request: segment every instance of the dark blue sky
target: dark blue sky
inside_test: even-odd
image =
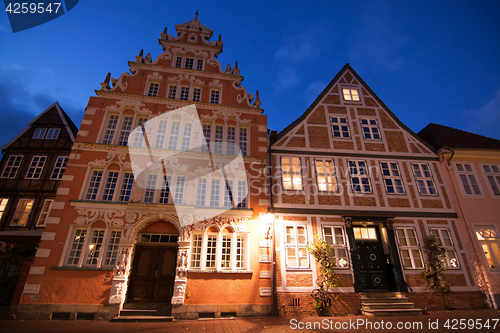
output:
[[[127,61],[134,60],[141,48],[155,58],[163,51],[157,40],[165,27],[175,36],[175,25],[192,20],[197,9],[200,22],[214,31],[214,37],[222,36],[224,51],[218,58],[223,68],[237,61],[244,79],[243,84],[251,94],[258,88],[270,129],[279,131],[300,116],[344,65],[348,62],[380,98],[410,129],[417,132],[431,122],[445,125],[500,139],[500,1],[273,1],[234,2],[174,1],[82,0],[75,8],[58,19],[13,35],[5,11],[0,18],[0,147],[26,127],[27,123],[56,100],[79,127],[89,98],[100,85],[109,71],[115,79],[128,70]]]

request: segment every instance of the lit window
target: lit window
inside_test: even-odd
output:
[[[194,269],[201,268],[201,257],[202,249],[203,235],[198,234],[194,234],[196,235],[193,235],[192,243],[191,256],[191,268]]]
[[[192,58],[186,58],[185,61],[185,69],[193,69],[194,59]]]
[[[1,221],[1,217],[2,217],[5,210],[8,202],[10,200],[6,198],[0,198],[0,219]]]
[[[330,246],[331,250],[329,257],[335,268],[349,268],[349,263],[347,253],[347,248],[345,240],[344,231],[343,226],[323,226],[323,236],[326,243]]]
[[[377,235],[375,227],[353,227],[353,233],[356,240],[378,240]]]
[[[121,231],[115,230],[95,229],[90,228],[86,229],[74,229],[72,236],[71,244],[66,259],[66,266],[79,267],[84,266],[98,268],[106,266],[107,267],[113,267],[116,263],[116,259],[118,252],[119,244],[121,236]]]
[[[167,98],[174,99],[176,98],[176,94],[177,88],[175,85],[173,85],[169,86],[169,88]]]
[[[39,128],[35,129],[32,139],[44,139],[47,129],[45,128]]]
[[[60,129],[56,128],[49,128],[45,138],[48,139],[57,139],[60,132]]]
[[[350,177],[351,181],[351,186],[353,193],[361,194],[364,193],[370,193],[372,192],[370,183],[369,178],[368,170],[365,161],[361,161],[357,160],[353,161],[348,161]]]
[[[41,175],[44,165],[46,161],[46,156],[34,156],[32,159],[25,178],[28,179],[39,179]]]
[[[358,90],[356,89],[343,89],[343,92],[344,100],[349,101],[358,101],[360,100]]]
[[[220,92],[217,90],[212,90],[210,94],[210,103],[215,104],[219,104]]]
[[[412,163],[412,167],[415,178],[419,191],[421,195],[437,195],[435,184],[428,164],[426,163]]]
[[[105,132],[103,142],[105,144],[112,144],[118,121],[118,115],[110,115],[108,121]]]
[[[500,171],[498,165],[483,165],[483,170],[486,177],[490,186],[490,188],[494,196],[500,196]]]
[[[193,91],[193,101],[195,101],[199,102],[201,99],[201,88],[194,88]]]
[[[20,199],[18,203],[17,207],[12,220],[10,224],[12,226],[25,226],[27,222],[34,204],[34,199]]]
[[[51,176],[51,179],[61,179],[65,171],[69,157],[65,156],[58,156],[56,160]]]
[[[372,139],[379,140],[381,139],[380,134],[380,133],[376,119],[361,119],[361,125],[363,136],[366,139]]]
[[[475,226],[476,235],[484,254],[490,270],[495,271],[500,271],[500,238],[498,234],[494,225],[488,225],[486,226]]]
[[[397,238],[399,245],[401,258],[405,269],[423,269],[423,263],[422,256],[416,233],[415,228],[397,228],[396,231]]]
[[[335,168],[334,163],[332,159],[321,159],[317,158],[315,161],[315,169],[317,185],[319,190],[320,191],[337,192],[338,188],[337,187],[337,182],[335,172]]]
[[[459,264],[449,230],[448,228],[434,228],[430,230],[430,234],[436,239],[436,243],[439,247],[443,247],[445,250],[445,256],[441,259],[445,267],[452,268],[459,268]]]
[[[286,268],[309,268],[309,261],[307,249],[307,242],[306,227],[294,225],[295,226],[285,226],[285,238]]]
[[[101,249],[103,244],[104,234],[105,231],[103,230],[94,229],[92,235],[92,236],[88,245],[87,257],[85,263],[86,266],[96,266],[99,258],[99,256],[101,253]]]
[[[350,138],[350,133],[349,129],[348,120],[346,117],[332,117],[330,118],[332,129],[332,131],[333,137],[340,138]]]
[[[281,157],[282,173],[283,189],[298,190],[302,189],[301,166],[300,162],[300,158],[296,157]]]
[[[247,156],[247,147],[248,133],[247,128],[240,128],[239,131],[239,144],[242,156]]]
[[[189,89],[190,91],[189,87],[181,87],[180,95],[180,99],[183,100],[188,100],[189,96]]]
[[[21,162],[24,156],[20,155],[11,155],[8,160],[4,169],[2,173],[2,177],[5,178],[15,178],[20,167]]]
[[[87,190],[85,199],[88,200],[96,200],[103,173],[103,171],[101,170],[94,170],[92,173]]]
[[[47,219],[50,213],[51,205],[54,201],[54,199],[46,199],[44,202],[42,209],[40,213],[39,218],[36,225],[38,227],[45,227]]]
[[[201,71],[202,69],[203,71],[203,59],[198,59],[197,62],[197,70]]]
[[[404,194],[405,192],[401,176],[397,162],[380,162],[380,164],[386,190],[388,194]]]
[[[133,116],[125,116],[123,120],[122,127],[120,132],[118,145],[122,146],[126,146],[128,144],[128,140],[130,133],[132,129],[133,121]]]

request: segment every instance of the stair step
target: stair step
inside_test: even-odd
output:
[[[403,303],[408,302],[408,299],[406,298],[362,298],[359,300],[363,303]]]
[[[123,309],[129,309],[150,310],[156,310],[171,311],[172,307],[172,305],[171,304],[157,303],[126,303],[124,304],[123,305]]]
[[[112,319],[111,321],[116,322],[169,322],[173,321],[173,317],[171,316],[120,316]]]
[[[414,304],[412,303],[392,303],[394,304],[388,303],[363,303],[362,305],[362,309],[365,310],[387,309],[414,309]]]
[[[366,293],[360,293],[361,298],[404,298],[406,297],[406,293],[394,292],[368,292]]]
[[[377,310],[362,310],[362,314],[369,316],[405,316],[418,315],[422,315],[422,310],[420,309],[393,309],[389,310],[385,309],[381,309]]]
[[[120,311],[120,317],[125,316],[125,317],[136,316],[156,316],[154,317],[163,316],[169,316],[171,315],[171,311],[159,310],[153,310],[147,309],[149,310],[141,309],[124,309]]]

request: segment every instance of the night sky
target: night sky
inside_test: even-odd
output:
[[[244,78],[243,85],[251,95],[258,89],[270,129],[280,131],[302,114],[347,62],[404,124],[416,132],[432,122],[500,139],[500,1],[285,1],[218,2],[196,1],[174,1],[82,0],[74,9],[57,19],[37,27],[13,34],[5,11],[0,17],[0,147],[8,142],[27,126],[29,122],[56,100],[79,127],[89,97],[93,96],[108,72],[115,78],[128,71],[127,61],[133,61],[142,48],[155,59],[163,51],[157,40],[166,26],[169,34],[176,35],[175,26],[193,19],[197,9],[201,24],[213,30],[215,40],[221,33],[225,51],[218,57],[223,69],[230,63],[233,68],[236,60]]]

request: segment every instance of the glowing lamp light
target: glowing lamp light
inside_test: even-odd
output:
[[[269,205],[268,208],[265,214],[263,215],[262,220],[265,224],[265,225],[270,226],[272,225],[275,217],[275,215],[273,212],[271,207]]]

